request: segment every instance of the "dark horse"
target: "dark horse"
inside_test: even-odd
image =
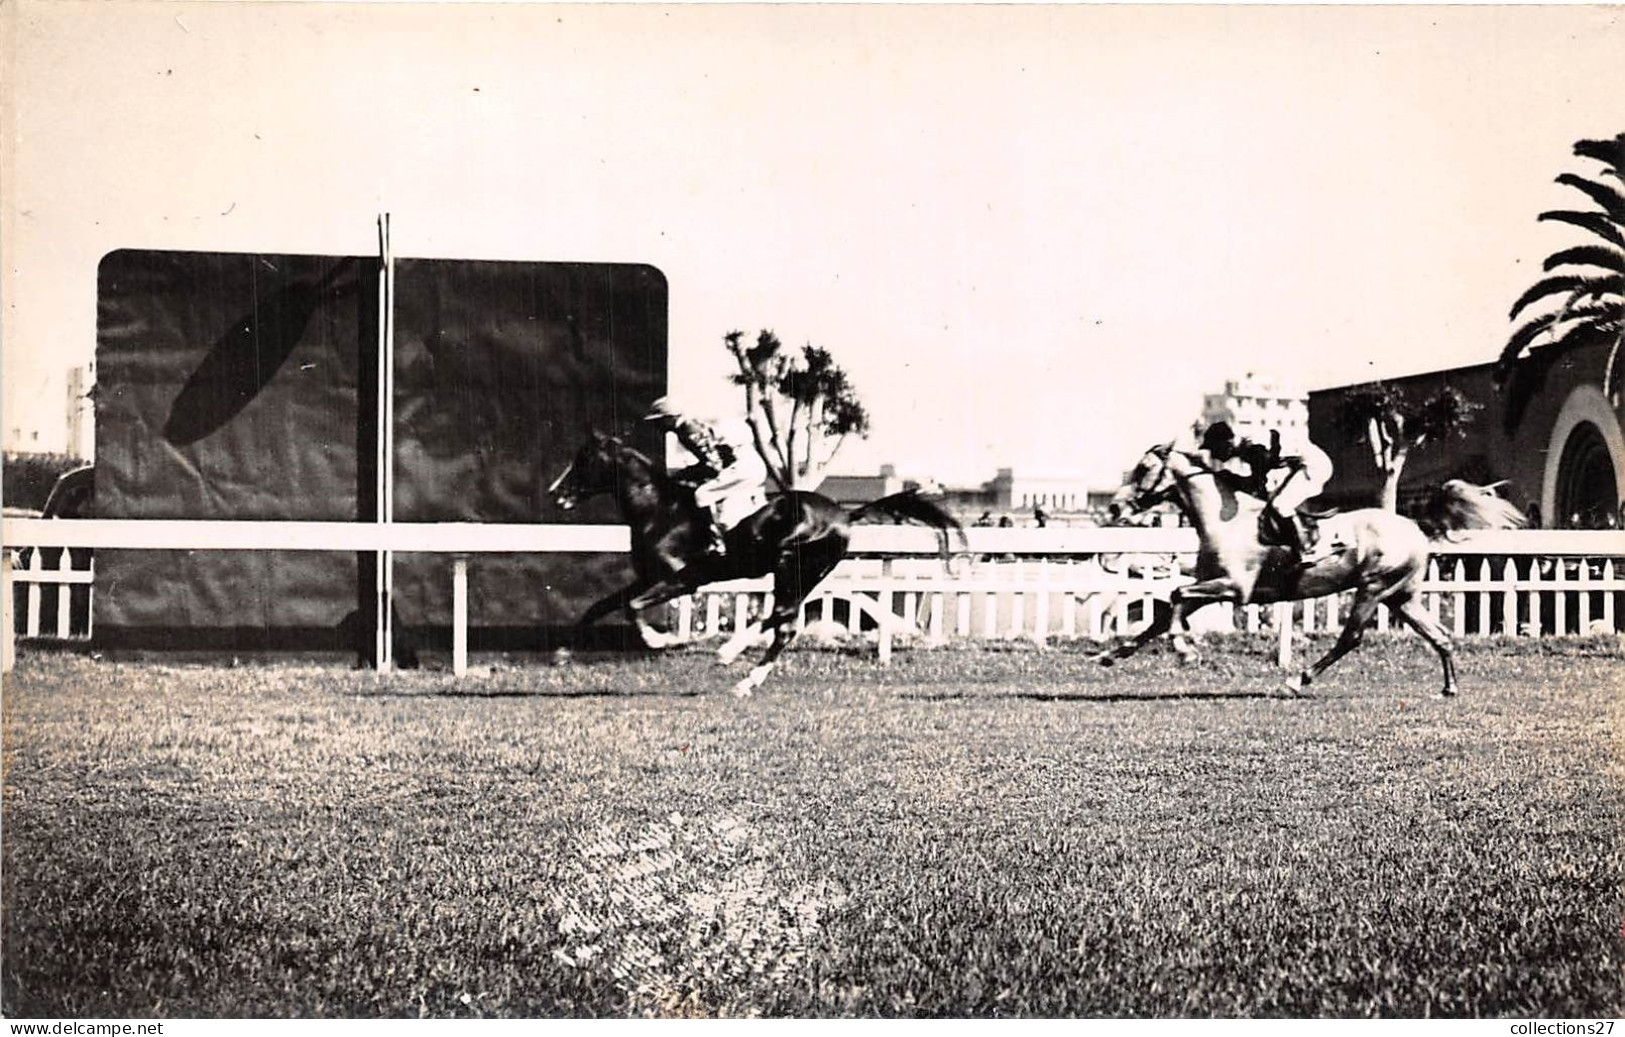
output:
[[[800,605],[848,552],[850,525],[872,517],[919,522],[938,530],[945,565],[949,557],[949,530],[964,534],[957,521],[938,506],[912,492],[897,493],[848,511],[820,494],[797,490],[781,494],[726,532],[726,554],[720,558],[704,553],[706,528],[691,487],[618,438],[593,431],[568,468],[549,488],[559,508],[570,509],[581,499],[610,492],[631,531],[634,583],[592,605],[579,620],[582,627],[620,609],[636,624],[647,646],[659,648],[672,640],[643,621],[640,612],[718,581],[773,575],[773,610],[748,630],[742,625],[718,653],[721,662],[730,663],[763,632],[771,630],[774,638],[756,666],[735,685],[735,694],[747,695],[764,681],[779,655],[794,636]]]

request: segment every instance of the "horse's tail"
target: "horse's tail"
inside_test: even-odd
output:
[[[960,523],[940,506],[922,497],[914,490],[907,490],[862,505],[848,512],[849,521],[857,523],[878,515],[904,522],[913,521],[932,527],[938,532],[940,555],[946,568],[952,554],[949,543],[949,531],[956,532],[963,548],[968,548],[968,540]]]
[[[1520,510],[1495,492],[1499,484],[1483,486],[1457,479],[1447,481],[1435,491],[1419,524],[1431,539],[1449,538],[1455,532],[1477,529],[1511,529],[1527,527],[1528,519]]]

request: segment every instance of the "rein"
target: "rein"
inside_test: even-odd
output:
[[[1216,478],[1220,470],[1200,464],[1190,454],[1179,451],[1187,460],[1197,464],[1196,470],[1192,472],[1169,471],[1168,458],[1174,452],[1171,448],[1168,452],[1157,455],[1162,462],[1163,470],[1171,475],[1176,484],[1183,485],[1200,476],[1212,476]],[[1133,501],[1136,511],[1144,511],[1168,500],[1176,494],[1177,488],[1174,484],[1161,490],[1138,493]]]

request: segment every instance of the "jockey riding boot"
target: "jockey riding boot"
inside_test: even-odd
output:
[[[1303,564],[1307,559],[1307,542],[1296,514],[1285,514],[1272,507],[1269,509],[1273,517],[1272,524],[1282,543],[1292,554],[1298,563]]]
[[[1328,556],[1323,541],[1318,535],[1318,525],[1300,511],[1294,511],[1290,518],[1290,524],[1297,542],[1297,552],[1300,563],[1311,564]]]
[[[727,547],[724,530],[716,515],[715,511],[708,509],[706,513],[708,519],[707,540],[705,547],[706,554],[716,558],[720,558],[726,555]]]

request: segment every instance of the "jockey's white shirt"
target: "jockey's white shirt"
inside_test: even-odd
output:
[[[1305,436],[1292,441],[1283,440],[1281,451],[1283,457],[1294,456],[1303,458],[1304,470],[1294,474],[1294,469],[1287,465],[1270,472],[1268,483],[1277,510],[1285,514],[1294,510],[1306,500],[1319,494],[1333,474],[1333,465],[1328,455]]]
[[[725,419],[712,426],[713,432],[733,453],[735,462],[695,489],[696,502],[703,507],[711,508],[722,526],[731,526],[747,517],[766,502],[767,468],[755,449],[748,425],[741,419]]]

